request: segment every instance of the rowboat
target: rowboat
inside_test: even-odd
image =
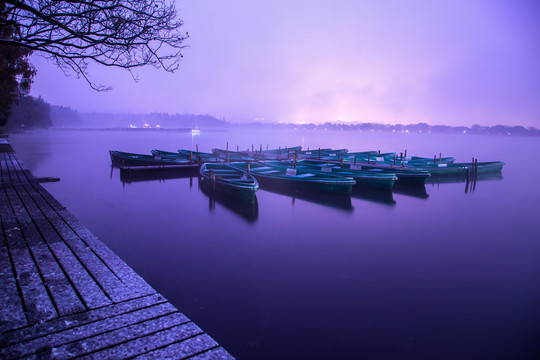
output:
[[[248,162],[253,161],[256,159],[248,152],[235,151],[223,150],[225,149],[212,148],[211,150],[215,157],[216,155],[220,159],[227,162]]]
[[[255,195],[247,201],[238,201],[238,197],[229,195],[218,191],[213,191],[206,181],[203,181],[201,177],[199,177],[200,191],[208,197],[210,211],[212,212],[216,211],[216,203],[218,203],[225,208],[241,217],[249,223],[253,223],[257,221],[258,217],[258,205],[257,196]]]
[[[429,171],[432,177],[450,177],[463,178],[467,177],[467,174],[472,177],[473,176],[500,173],[504,165],[504,161],[489,161],[491,162],[459,163],[455,163],[439,164],[435,166],[415,165],[408,165],[408,167],[419,170]]]
[[[396,165],[363,163],[359,164],[362,168],[371,169],[375,168],[397,173],[399,178],[400,172],[429,172],[431,178],[438,177],[466,178],[468,173],[469,176],[496,173],[500,173],[504,164],[502,161],[492,161],[490,162],[464,163],[445,163],[433,165],[427,164],[408,164]]]
[[[242,162],[240,163],[232,163],[231,166],[249,172],[262,184],[273,184],[288,189],[325,192],[341,194],[350,194],[352,188],[355,184],[355,180],[349,177],[344,177],[331,174],[324,174],[309,170],[288,168],[280,166],[274,166],[267,163],[248,163]]]
[[[192,162],[202,162],[200,163],[207,162],[219,162],[218,158],[215,154],[195,151],[180,149],[176,152],[170,152],[161,150],[157,150],[153,149],[151,153],[155,156],[159,156],[163,158],[184,159],[188,159]]]
[[[132,167],[159,168],[170,168],[174,167],[183,168],[189,168],[196,167],[197,163],[190,163],[188,159],[177,159],[150,155],[131,153],[109,150],[112,165],[118,167],[125,167],[123,168]]]
[[[204,163],[200,169],[200,174],[204,183],[213,191],[220,191],[227,194],[238,195],[245,199],[252,199],[255,193],[259,189],[259,185],[257,181],[252,175],[245,171],[231,166],[227,164],[217,163]]]
[[[325,174],[329,173],[340,176],[354,178],[357,187],[365,187],[390,190],[398,178],[395,174],[385,172],[381,172],[357,169],[352,168],[348,165],[343,165],[343,167],[339,164],[319,161],[315,160],[301,160],[294,162],[283,161],[279,162],[275,161],[265,162],[268,164],[276,166],[288,167],[291,166],[296,169],[301,169],[313,172],[321,173]]]

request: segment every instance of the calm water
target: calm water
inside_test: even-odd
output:
[[[62,203],[153,286],[239,359],[371,359],[394,358],[436,359],[535,359],[540,353],[540,193],[538,183],[540,175],[540,138],[447,135],[398,134],[244,130],[192,134],[176,132],[53,131],[9,136],[19,156],[36,176],[59,176],[62,182],[43,184]],[[465,182],[426,185],[425,192],[397,193],[384,197],[360,194],[336,202],[326,198],[299,197],[259,190],[256,207],[242,206],[212,200],[199,189],[197,177],[123,182],[117,169],[111,170],[108,149],[147,153],[154,148],[173,151],[179,148],[225,148],[228,141],[231,149],[258,146],[346,147],[353,151],[378,149],[426,156],[453,155],[460,161],[505,160],[502,179],[479,181],[473,191],[465,191]]]

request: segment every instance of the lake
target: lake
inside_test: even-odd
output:
[[[540,182],[540,138],[531,137],[285,130],[238,130],[192,133],[171,131],[46,131],[9,135],[17,154],[34,175],[60,177],[60,182],[42,184],[73,214],[154,287],[238,359],[372,359],[395,358],[436,359],[536,359],[540,353]],[[377,150],[425,156],[455,156],[458,162],[504,160],[502,178],[478,181],[473,189],[464,182],[431,183],[418,190],[404,189],[388,194],[357,192],[350,197],[337,199],[258,190],[256,204],[249,204],[210,198],[201,191],[197,177],[142,179],[121,177],[118,169],[111,169],[108,149],[148,154],[153,148],[171,151],[182,148],[205,150],[227,147],[234,149],[287,146],[347,148],[351,151]]]

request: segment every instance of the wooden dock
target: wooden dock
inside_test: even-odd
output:
[[[40,185],[28,170],[23,167],[5,138],[0,138],[1,187],[0,196],[0,358],[62,359],[69,358],[118,359],[134,358],[141,359],[234,359],[224,349],[159,294],[86,228]]]

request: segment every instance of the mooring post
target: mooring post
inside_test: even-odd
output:
[[[370,162],[370,152],[368,152],[368,160],[367,161],[369,165]]]
[[[239,145],[237,145],[237,152],[239,152]]]
[[[254,152],[254,145],[252,143],[252,152]]]
[[[320,161],[321,158],[321,148],[319,147],[318,153],[319,151],[318,157]]]
[[[403,152],[401,152],[400,155],[400,161],[403,161]]]
[[[192,160],[192,152],[191,151],[189,152],[190,158],[189,157],[190,165],[193,161]]]
[[[199,167],[201,164],[201,160],[198,148],[198,144],[196,144],[196,148],[198,160]]]
[[[382,151],[378,150],[378,156],[380,156],[380,152]]]
[[[250,164],[248,161],[247,166],[247,172],[250,173]]]
[[[355,154],[354,159],[354,165],[356,165],[357,156]]]
[[[294,155],[294,167],[296,170],[297,160],[297,154],[295,150]]]
[[[439,163],[442,163],[442,153],[440,153],[439,156]]]
[[[406,160],[407,154],[407,149],[405,149],[404,154]]]
[[[434,155],[434,159],[433,163],[435,166],[436,162],[436,155]]]
[[[475,179],[477,178],[478,164],[478,162],[476,158],[475,160]]]
[[[342,157],[340,161],[341,163],[341,168],[343,168],[343,159]]]

